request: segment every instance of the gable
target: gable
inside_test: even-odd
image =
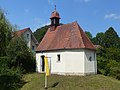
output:
[[[20,37],[25,37],[23,38],[27,41],[31,38],[34,43],[38,45],[38,42],[32,33],[32,32],[30,28],[26,28],[15,32],[16,35]]]

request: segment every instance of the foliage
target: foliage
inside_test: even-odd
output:
[[[25,70],[27,72],[34,71],[35,69],[35,61],[33,55],[29,49],[27,47],[25,43],[22,39],[15,38],[11,38],[13,37],[13,30],[15,29],[9,22],[6,18],[4,13],[0,8],[0,90],[19,90],[17,89],[23,85],[23,81],[21,81],[22,73],[21,71]]]
[[[103,47],[104,43],[104,36],[105,38],[104,33],[100,32],[101,33],[97,33],[96,37],[93,38],[93,43],[96,45],[102,45]]]
[[[120,54],[120,49],[118,48],[112,47],[108,47],[110,48],[103,48],[104,50],[101,49],[97,51],[97,60],[98,68],[98,72],[103,74],[104,75],[109,75],[114,77],[120,80],[120,58],[119,60]]]
[[[47,31],[49,27],[48,25],[45,26],[38,29],[33,33],[38,42],[40,42],[44,36]]]
[[[112,47],[108,47],[110,48],[106,48],[105,57],[109,60],[115,60],[116,62],[120,62],[120,49],[118,48]]]
[[[0,89],[3,90],[16,90],[21,87],[20,81],[21,82],[22,82],[21,79],[21,75],[20,68],[19,67],[15,68],[11,67],[13,68],[9,68],[10,62],[10,58],[6,57],[0,57]]]
[[[6,53],[6,46],[8,45],[9,41],[10,38],[11,40],[11,34],[10,36],[12,29],[12,27],[6,18],[3,11],[0,9],[0,56],[4,56]]]
[[[97,66],[98,70],[98,73],[100,74],[103,73],[101,74],[106,75],[106,70],[105,69],[107,62],[107,61],[104,57],[98,56],[97,57],[97,64],[98,68]]]
[[[93,38],[91,33],[87,31],[85,31],[86,34],[89,39],[92,40],[92,38]]]
[[[105,32],[105,36],[104,40],[105,46],[106,48],[113,47],[119,47],[119,43],[118,40],[119,42],[119,37],[116,31],[111,27]]]
[[[120,39],[117,33],[114,29],[114,28],[111,27],[107,30],[106,31],[104,34],[103,32],[97,33],[96,37],[92,38],[94,39],[92,40],[95,45],[100,45],[106,48],[113,47],[115,47],[119,48],[120,46],[120,41],[119,43]]]
[[[25,71],[26,72],[35,71],[35,59],[32,52],[30,51],[25,42],[23,38],[17,37],[16,37],[12,40],[11,41],[9,45],[8,44],[7,56],[10,57],[11,63],[10,67],[15,66],[13,67],[18,67],[18,66],[22,68],[24,72]]]
[[[102,33],[97,33],[96,38],[95,36],[92,40],[94,44],[98,45],[102,46],[101,47],[97,49],[97,61],[98,69],[98,73],[102,73],[104,75],[108,75],[116,78],[120,80],[120,57],[119,59],[120,55],[120,39],[117,33],[114,29],[114,28],[111,27],[107,29],[105,33],[101,32]]]
[[[113,77],[115,77],[115,78],[120,80],[120,62],[118,65],[110,68],[110,74],[109,75]]]
[[[7,51],[6,56],[2,57],[0,57],[0,84],[1,90],[18,90],[18,88],[20,88],[24,83],[25,82],[21,80],[22,75],[23,71],[27,72],[34,71],[35,69],[35,61],[33,56],[29,49],[27,48],[26,44],[23,39],[22,39],[18,37],[17,39],[17,37],[15,38],[10,41],[6,51]]]
[[[6,73],[6,69],[10,68],[9,67],[10,59],[7,57],[0,57],[0,74],[5,73]]]

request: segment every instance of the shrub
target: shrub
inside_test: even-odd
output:
[[[17,90],[21,85],[20,86],[21,78],[22,74],[21,74],[20,70],[21,71],[19,67],[15,68],[14,67],[10,68],[9,65],[10,61],[8,57],[0,57],[0,89],[3,90]]]
[[[115,66],[112,66],[110,69],[110,74],[109,75],[116,78],[116,79],[120,80],[120,64],[119,64]]]

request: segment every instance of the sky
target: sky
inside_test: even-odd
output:
[[[56,5],[57,10],[59,13],[61,18],[60,22],[64,24],[70,23],[76,21],[77,21],[81,28],[85,31],[89,31],[94,36],[99,32],[105,32],[109,27],[113,27],[120,37],[120,0],[0,0],[0,9],[1,7],[4,11],[8,20],[19,29],[22,29],[30,27],[33,32],[38,28],[42,27],[42,26],[50,24],[50,17],[53,10],[54,12],[54,5]]]

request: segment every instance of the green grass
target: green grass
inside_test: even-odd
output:
[[[101,75],[97,75],[85,76],[66,76],[54,75],[50,75],[52,76],[48,77],[48,89],[46,90],[120,90],[120,81],[115,79],[114,78]],[[23,90],[45,90],[44,87],[44,74],[32,73],[34,74],[28,74],[24,75],[23,80],[25,80],[26,84],[24,84],[24,86],[20,89]]]

